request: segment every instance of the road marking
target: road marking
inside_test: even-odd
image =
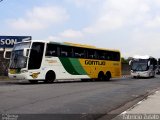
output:
[[[120,114],[122,115],[127,114],[127,111],[125,111]]]

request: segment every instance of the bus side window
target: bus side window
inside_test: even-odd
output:
[[[90,59],[96,59],[97,57],[96,56],[96,52],[97,51],[93,50],[88,49],[87,52],[88,53],[87,58]]]
[[[63,57],[67,57],[68,55],[69,54],[65,51],[61,51],[61,56]]]
[[[61,46],[60,52],[60,56],[63,57],[72,57],[73,55],[72,56],[73,51],[72,53],[72,47],[65,46]]]
[[[44,43],[40,43],[36,42],[32,44],[32,47],[29,59],[28,69],[39,69],[40,68],[43,56],[44,47]]]
[[[80,54],[76,52],[74,53],[74,57],[78,58],[79,56],[80,58]]]
[[[86,57],[85,56],[84,53],[81,53],[80,56],[82,58]]]
[[[110,51],[107,51],[105,54],[105,59],[108,60],[112,60],[112,57]]]
[[[119,61],[120,59],[120,54],[117,52],[112,52],[113,56],[113,60],[115,61]]]
[[[46,56],[57,56],[57,46],[53,44],[47,44]]]
[[[74,47],[73,49],[74,57],[77,58],[85,58],[85,52],[83,48]]]
[[[97,50],[99,51],[96,51],[97,55],[97,58],[101,60],[104,60],[105,58],[105,52],[101,50]]]

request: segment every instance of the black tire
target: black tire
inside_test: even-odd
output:
[[[33,84],[37,84],[39,82],[36,80],[29,80],[29,82]]]
[[[134,76],[133,75],[133,79],[136,79],[138,77]]]
[[[98,80],[103,81],[105,80],[105,76],[103,72],[101,72],[103,71],[99,72],[98,76]]]
[[[105,78],[108,82],[109,80],[110,82],[111,74],[110,72],[106,72]]]
[[[153,76],[154,79],[156,74],[156,73],[154,71]]]
[[[45,78],[45,82],[48,83],[53,83],[56,78],[55,73],[52,71],[48,71]]]

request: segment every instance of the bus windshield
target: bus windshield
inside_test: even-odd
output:
[[[23,49],[25,48],[29,48],[31,43],[29,42],[25,42],[23,43],[19,43],[14,46],[11,56],[10,68],[13,69],[13,68],[16,69],[21,68],[25,68],[27,64],[27,57],[24,57],[23,54]]]
[[[31,42],[24,42],[16,44],[15,43],[13,50],[14,51],[19,50],[23,50],[25,48],[29,48],[31,44]]]
[[[148,60],[139,60],[137,61],[133,61],[131,69],[134,71],[146,71],[148,68]]]

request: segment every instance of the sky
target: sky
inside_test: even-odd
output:
[[[70,42],[82,44],[92,45],[101,48],[113,49],[117,49],[121,51],[122,57],[131,57],[135,55],[149,55],[160,59],[160,0],[3,0],[0,4],[0,9],[1,13],[0,18],[0,35],[21,36],[32,36],[33,39],[49,40],[53,40],[57,42]]]

